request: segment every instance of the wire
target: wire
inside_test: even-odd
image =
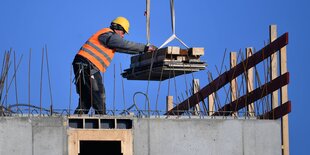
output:
[[[137,92],[133,95],[133,100],[135,108],[136,106],[137,111],[140,111],[137,105],[135,100],[135,96],[138,94],[141,94],[145,96],[147,101],[148,101],[148,107],[147,111],[148,113],[148,117],[150,117],[150,102],[147,94],[146,94],[142,92]],[[146,109],[145,110],[146,112]],[[143,114],[143,111],[142,112]]]

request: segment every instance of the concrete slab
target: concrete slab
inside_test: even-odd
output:
[[[43,155],[67,155],[67,139],[65,119],[64,117],[35,117],[31,118],[25,117],[0,117],[0,151],[0,155]]]
[[[280,121],[252,120],[229,120],[207,119],[173,119],[169,120],[165,119],[137,119],[134,123],[134,155],[167,155],[176,154],[181,155],[196,154],[213,155],[232,154],[230,155],[251,154],[281,155],[281,150]]]
[[[74,150],[70,153],[77,155],[79,140],[88,140],[101,141],[114,140],[122,142],[122,152],[126,155],[169,155],[173,154],[184,155],[192,154],[215,155],[222,155],[226,154],[235,155],[258,155],[262,154],[267,155],[281,155],[281,125],[279,120],[234,119],[224,118],[207,118],[203,119],[195,118],[183,118],[179,119],[174,117],[168,118],[137,118],[133,117],[115,118],[120,120],[129,119],[133,120],[131,128],[118,129],[120,128],[106,129],[97,128],[93,129],[79,129],[69,128],[67,117],[0,117],[0,155],[43,155],[67,155],[69,147]],[[105,117],[100,117],[100,119],[105,119]],[[67,140],[71,137],[71,141]]]

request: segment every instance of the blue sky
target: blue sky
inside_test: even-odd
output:
[[[289,31],[289,43],[287,47],[288,57],[288,69],[290,73],[289,98],[292,102],[292,111],[289,115],[290,127],[290,138],[291,154],[307,154],[309,143],[310,120],[307,116],[307,111],[310,107],[307,101],[309,86],[307,79],[310,70],[306,69],[309,64],[309,34],[310,20],[309,1],[305,0],[268,0],[251,1],[239,0],[235,1],[229,0],[214,1],[201,0],[183,1],[175,1],[176,21],[176,35],[191,47],[205,47],[205,55],[202,59],[209,64],[207,70],[217,76],[215,66],[220,67],[225,50],[234,51],[244,50],[245,47],[255,47],[258,51],[268,40],[268,26],[275,23],[278,27],[278,36]],[[79,48],[93,33],[109,24],[116,16],[125,16],[130,20],[131,24],[130,34],[124,37],[129,40],[146,43],[145,16],[143,15],[145,10],[145,1],[111,0],[102,1],[96,0],[87,1],[77,0],[55,0],[51,1],[35,0],[27,0],[23,1],[12,0],[1,2],[0,11],[1,26],[0,33],[0,57],[2,62],[4,51],[12,48],[16,53],[16,60],[23,56],[20,68],[17,74],[18,85],[18,99],[20,103],[28,103],[28,68],[29,50],[32,49],[31,68],[31,103],[39,105],[40,72],[42,48],[47,44],[49,60],[54,108],[63,109],[68,107],[70,93],[70,70],[72,60]],[[169,0],[157,1],[153,0],[151,6],[151,43],[160,46],[171,34]],[[112,109],[113,98],[114,68],[115,63],[116,85],[116,108],[123,109],[122,80],[120,76],[120,63],[123,69],[128,68],[130,61],[130,55],[117,54],[110,67],[104,77],[107,96],[107,109]],[[133,103],[132,98],[133,94],[138,91],[145,92],[148,82],[144,81],[124,81],[126,101],[127,106]],[[186,86],[184,77],[177,77],[177,89],[171,80],[170,94],[184,94]],[[43,79],[43,106],[47,108],[50,103],[46,67]],[[150,96],[153,109],[157,98],[158,82],[150,82]],[[168,92],[168,81],[163,81],[159,95],[162,104]],[[195,78],[199,78],[202,86],[208,83],[206,71],[194,74]],[[9,92],[9,104],[16,102],[14,90],[12,87]],[[72,87],[72,108],[75,108],[78,97]],[[228,59],[226,55],[225,65],[229,67]],[[179,45],[176,41],[171,45]],[[187,80],[192,79],[189,74]],[[161,109],[165,106],[160,104]]]

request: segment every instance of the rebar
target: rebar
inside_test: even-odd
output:
[[[123,97],[124,111],[126,110],[125,94],[124,87],[123,77],[122,80],[122,91]],[[120,70],[122,73],[122,65],[120,62]],[[126,115],[126,114],[125,113],[125,115]]]
[[[51,84],[50,73],[48,59],[48,54],[47,45],[45,45],[46,59],[47,70],[48,76],[49,89],[50,93],[50,103],[51,101],[50,106],[52,110],[53,105],[53,101],[52,92]],[[51,114],[52,116],[52,113]]]
[[[42,91],[43,81],[42,83],[43,79],[43,70],[44,56],[44,48],[42,48],[42,54],[41,67],[41,71],[40,86],[40,117],[42,113]]]
[[[31,53],[32,51],[30,47],[29,55],[28,68],[28,103],[29,107],[28,105],[29,110],[28,108],[29,113],[28,111],[28,117],[30,117],[30,102],[31,104],[30,100],[30,96],[31,90],[30,92],[31,88],[30,90],[31,84],[30,80],[31,74]]]

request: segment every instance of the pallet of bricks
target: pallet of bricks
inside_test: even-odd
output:
[[[199,47],[195,47],[187,49],[180,49],[180,47],[173,46],[169,46],[164,48],[159,49],[155,52],[148,52],[143,54],[137,55],[131,57],[131,63],[130,68],[124,70],[122,74],[123,77],[129,80],[149,80],[160,81],[171,78],[181,75],[199,71],[206,69],[206,63],[200,60],[200,57],[204,55],[204,48]],[[151,70],[151,75],[150,73]]]

